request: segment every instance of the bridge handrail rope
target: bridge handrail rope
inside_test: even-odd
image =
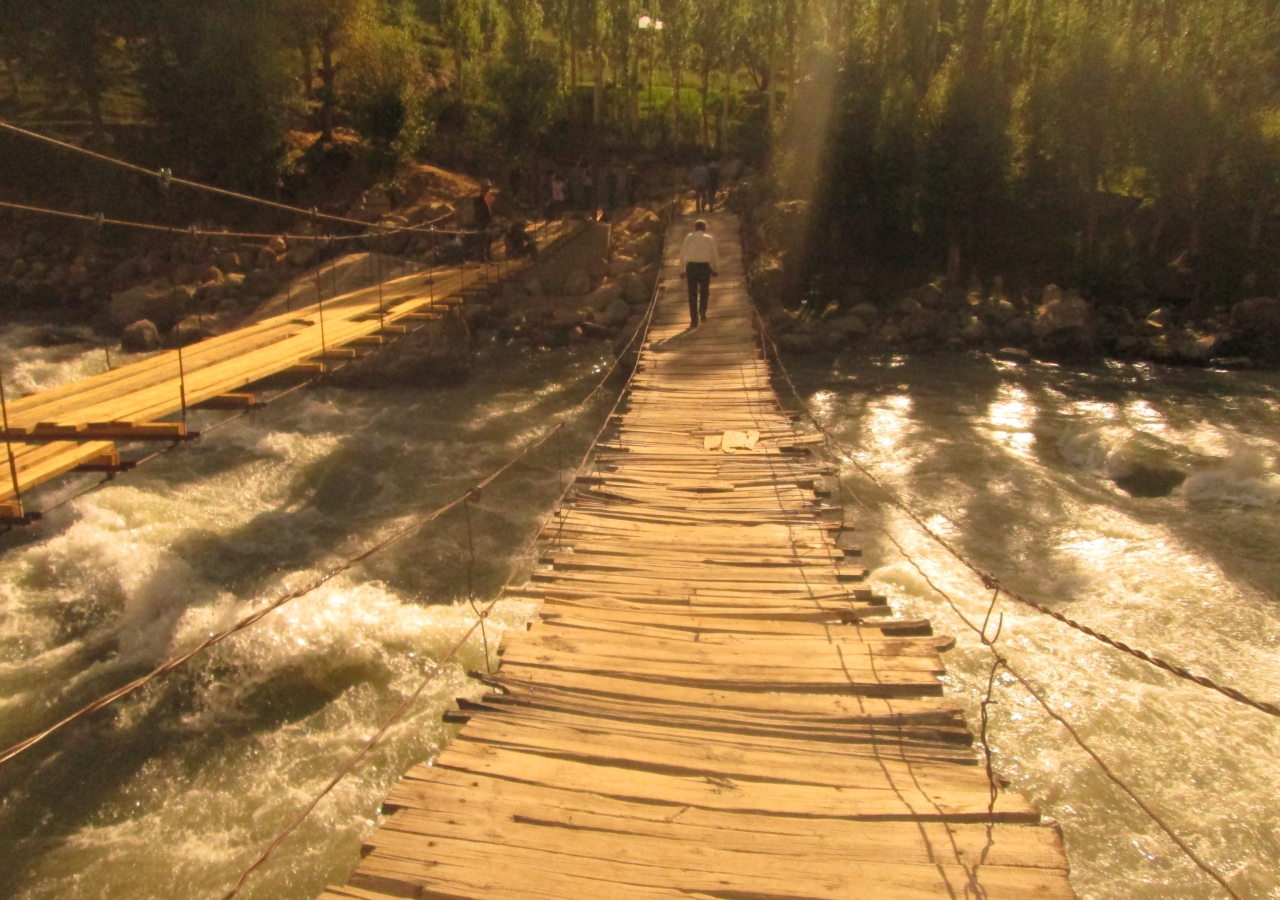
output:
[[[915,559],[876,517],[859,495],[845,484],[843,478],[836,475],[841,487],[849,493],[877,527],[936,594],[942,597],[964,625],[976,634],[981,642],[995,657],[988,684],[988,695],[981,705],[983,749],[987,759],[988,777],[992,778],[990,751],[986,743],[987,706],[994,702],[990,696],[997,672],[1001,667],[1014,678],[1049,716],[1065,728],[1072,739],[1098,766],[1106,778],[1130,798],[1199,869],[1219,885],[1232,900],[1243,900],[1221,874],[1199,855],[1140,795],[1115,773],[1097,751],[1093,749],[1071,722],[1051,706],[1040,690],[1013,667],[1007,658],[997,650],[995,644],[1000,632],[1000,625],[994,637],[988,637],[988,626],[1000,594],[1004,593],[1017,601],[1021,599],[994,580],[983,579],[984,585],[993,591],[990,607],[982,624],[975,624],[960,608],[954,598],[928,575]],[[758,310],[756,314],[763,340],[771,350],[779,370],[796,400],[809,419],[822,434],[830,452],[838,458],[849,458],[853,455],[840,445],[817,418],[796,387]],[[850,461],[918,525],[975,573],[979,571],[936,535],[886,487],[877,480],[856,460]],[[993,780],[993,805],[995,793]]]
[[[181,665],[203,651],[255,624],[271,612],[298,598],[307,595],[376,553],[407,536],[466,501],[474,490],[486,487],[565,426],[562,420],[540,437],[529,443],[515,456],[461,496],[427,514],[325,573],[302,588],[282,595],[267,606],[247,616],[228,628],[209,637],[190,650],[167,660],[148,673],[100,697],[38,733],[0,752],[0,765],[6,763],[70,724],[119,700]],[[580,408],[590,402],[616,370],[620,362],[642,332],[646,332],[656,300],[658,288],[656,284],[649,312],[625,347],[589,394],[573,408]]]
[[[477,629],[483,629],[483,623],[519,572],[519,566],[513,567],[501,589],[477,614],[477,619],[443,657],[433,662],[416,687],[392,712],[369,739],[339,767],[336,773],[288,825],[269,842],[259,856],[243,870],[230,890],[221,896],[221,900],[233,900],[253,873],[265,864],[287,837],[300,826],[316,807],[377,745],[391,728],[409,709],[444,666],[453,660]],[[559,497],[514,559],[523,559],[545,529],[551,518],[559,512],[565,499],[575,486],[576,476],[582,472],[631,385],[639,368],[638,352],[628,378],[575,469],[575,476],[563,485]],[[648,333],[662,287],[660,277],[655,284],[645,316],[596,387],[577,407],[583,407],[608,380],[639,337]],[[553,430],[558,434],[563,423]],[[486,665],[488,659],[486,638]]]
[[[172,183],[193,189],[244,201],[307,217],[312,220],[322,219],[364,229],[381,228],[378,224],[302,208],[174,176],[170,169],[162,169],[158,172],[103,154],[29,130],[0,119],[0,129],[45,143],[150,177],[160,179],[165,189]],[[482,233],[478,231],[442,231],[429,227],[433,223],[427,223],[428,227],[418,226],[402,226],[396,230],[422,233],[449,234]],[[433,221],[443,221],[447,215]]]
[[[92,215],[52,209],[9,201],[0,201],[0,208],[84,222],[98,227],[111,226],[165,233],[175,236],[254,239],[259,240],[269,240],[281,236],[277,233],[256,233],[201,229],[194,225],[184,229],[160,224],[108,218],[101,214]],[[288,234],[288,238],[293,241],[310,241],[314,243],[365,240],[373,238],[382,238],[405,233],[421,233],[444,237],[486,234],[492,238],[500,234],[501,229],[459,230],[438,229],[429,223],[427,228],[404,226],[382,226],[374,224],[366,224],[366,229],[377,229],[375,234],[366,233],[345,235],[310,235]],[[448,215],[432,221],[444,221]]]
[[[1118,639],[1113,638],[1038,602],[1025,597],[1004,585],[997,577],[981,569],[923,521],[921,517],[865,467],[849,449],[840,444],[815,415],[799,393],[777,352],[777,346],[766,332],[766,338],[774,350],[780,371],[797,401],[836,455],[847,459],[895,505],[909,517],[923,532],[975,575],[987,589],[997,591],[1102,643],[1182,679],[1217,692],[1232,700],[1272,716],[1280,717],[1280,706],[1254,698],[1233,687],[1220,684],[1213,679]]]

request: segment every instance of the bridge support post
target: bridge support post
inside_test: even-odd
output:
[[[21,509],[21,495],[16,466],[16,462],[11,440],[8,436],[9,432],[9,422],[7,414],[7,400],[5,394],[2,374],[0,374],[0,415],[2,415],[2,422],[6,435],[6,446],[12,486],[15,498]]]

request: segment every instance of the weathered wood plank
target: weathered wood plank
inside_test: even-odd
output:
[[[576,478],[575,493],[541,533],[541,567],[507,595],[541,600],[541,620],[501,641],[499,671],[477,676],[492,692],[447,714],[462,730],[432,764],[416,766],[392,789],[383,808],[391,815],[369,840],[351,883],[384,893],[366,896],[333,887],[327,900],[377,900],[386,895],[444,898],[669,898],[688,900],[918,900],[965,897],[1064,900],[1073,897],[1060,835],[1019,795],[991,788],[958,703],[941,698],[942,654],[954,641],[930,634],[927,621],[895,619],[884,598],[852,583],[867,574],[835,542],[842,526],[822,519],[819,478],[834,470],[810,450],[822,439],[797,428],[774,397],[742,287],[739,248],[727,245],[707,324],[688,332],[671,247],[669,235],[664,294],[641,353],[639,372],[608,441],[597,445],[594,465]],[[755,450],[731,454],[707,449],[703,438],[727,431],[758,432]],[[711,227],[728,233],[734,221],[718,216]]]

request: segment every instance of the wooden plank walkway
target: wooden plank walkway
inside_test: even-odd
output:
[[[115,441],[180,439],[186,433],[182,423],[158,421],[181,412],[184,398],[188,408],[232,395],[248,385],[290,370],[309,377],[339,366],[415,327],[460,301],[459,293],[481,279],[480,269],[451,267],[434,270],[430,287],[423,272],[336,297],[263,320],[227,334],[184,347],[180,373],[178,352],[171,351],[57,388],[12,401],[8,404],[9,436],[12,440],[19,486],[23,491],[82,466],[119,464]],[[4,446],[0,448],[0,521],[22,519]],[[539,235],[545,248],[570,236],[579,225],[565,221],[554,224]],[[494,266],[492,271],[512,278],[531,263],[526,258]]]
[[[467,722],[439,758],[410,770],[385,801],[387,816],[347,886],[329,888],[322,900],[422,898],[692,898],[728,900],[797,900],[801,898],[1073,898],[1060,836],[1020,795],[999,792],[994,802],[959,706],[940,697],[941,651],[951,644],[920,621],[893,620],[886,606],[858,584],[864,574],[838,546],[814,482],[831,471],[804,447],[772,390],[745,293],[733,217],[709,216],[725,256],[706,324],[689,333],[686,302],[673,258],[688,221],[669,232],[664,291],[616,436],[601,444],[574,500],[542,533],[546,567],[508,594],[541,599],[541,621],[505,642],[492,694],[455,714]],[[759,434],[750,450],[711,449],[727,431]]]

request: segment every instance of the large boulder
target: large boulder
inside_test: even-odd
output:
[[[1031,325],[1039,353],[1051,359],[1072,359],[1096,355],[1096,324],[1092,308],[1089,303],[1072,291],[1064,293],[1055,285],[1049,285],[1044,290],[1041,304],[1037,309]]]
[[[149,320],[142,319],[125,327],[121,334],[121,344],[122,350],[128,353],[138,353],[151,351],[159,349],[161,345],[160,333],[156,325]]]
[[[306,241],[300,243],[288,251],[286,258],[290,265],[300,268],[305,268],[313,264],[316,258],[316,252],[315,243],[311,241]]]
[[[167,282],[157,281],[113,294],[108,313],[110,320],[115,327],[121,328],[143,319],[149,320],[162,329],[170,328],[186,315],[189,303],[194,292],[183,288],[176,289]]]
[[[814,335],[806,333],[793,332],[779,335],[776,340],[778,346],[783,352],[796,354],[811,353],[817,349],[818,343]]]
[[[633,257],[620,255],[615,257],[609,262],[608,273],[610,277],[618,278],[626,274],[634,272],[636,268],[636,261]]]
[[[899,324],[898,329],[901,338],[909,342],[914,341],[932,340],[937,337],[944,318],[936,311],[931,309],[927,310],[922,309],[905,316]]]
[[[619,297],[610,303],[606,309],[597,313],[596,320],[602,325],[612,328],[620,326],[626,323],[631,314],[630,306]]]
[[[216,316],[208,315],[193,315],[185,318],[175,326],[168,336],[165,342],[167,346],[172,347],[186,346],[222,333],[219,320]]]
[[[660,217],[652,211],[638,206],[616,225],[617,231],[631,235],[660,234],[662,230],[662,223]]]
[[[1169,344],[1178,361],[1195,365],[1207,365],[1211,359],[1221,355],[1223,341],[1216,335],[1199,333],[1191,329],[1181,329],[1170,336]]]
[[[825,324],[830,334],[844,341],[862,337],[869,333],[869,327],[861,317],[851,314],[831,320]]]
[[[631,242],[628,248],[629,254],[638,260],[648,263],[655,262],[662,248],[662,238],[657,234],[646,234]]]
[[[1186,473],[1171,464],[1150,460],[1135,460],[1124,465],[1121,473],[1109,473],[1114,484],[1122,490],[1134,497],[1151,498],[1167,496],[1186,480]]]
[[[1268,297],[1258,297],[1236,304],[1232,309],[1230,322],[1236,346],[1243,355],[1274,361],[1280,360],[1280,300]]]
[[[879,318],[879,312],[876,306],[868,302],[862,302],[852,307],[849,311],[851,315],[856,317],[866,324],[872,324]]]
[[[269,298],[279,291],[281,287],[281,279],[272,271],[268,269],[258,269],[245,277],[244,286],[245,293],[252,297],[263,298]]]
[[[957,334],[964,342],[971,344],[979,344],[990,338],[990,328],[977,316],[969,315],[962,318]]]
[[[565,294],[579,296],[591,293],[591,278],[589,272],[585,269],[575,269],[566,274],[563,289]]]
[[[605,282],[587,296],[585,303],[587,307],[597,312],[601,312],[620,300],[625,304],[623,297],[623,286],[617,282]]]

